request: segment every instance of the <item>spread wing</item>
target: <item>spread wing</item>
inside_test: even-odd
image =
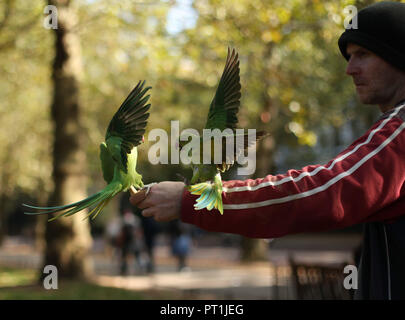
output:
[[[234,135],[230,141],[225,138],[222,139],[222,156],[223,162],[217,165],[217,169],[222,172],[227,171],[240,156],[243,155],[244,151],[255,144],[257,141],[269,135],[264,131],[259,131],[252,134]],[[229,159],[228,155],[226,151],[227,148],[234,151],[234,152]],[[228,142],[231,143],[230,146],[227,146]]]
[[[150,109],[150,104],[146,104],[150,96],[150,95],[145,96],[145,94],[151,87],[143,88],[146,81],[139,81],[136,86],[122,104],[119,109],[113,117],[108,127],[105,138],[106,140],[112,137],[119,138],[116,140],[120,141],[120,148],[121,162],[125,170],[127,169],[127,160],[128,154],[130,154],[132,149],[142,143],[149,114],[146,112]]]
[[[210,107],[208,117],[205,128],[210,129],[218,128],[222,131],[226,128],[235,129],[238,121],[237,116],[240,105],[240,99],[241,95],[240,90],[241,89],[239,71],[240,73],[238,55],[234,49],[232,49],[232,53],[228,47],[228,54],[225,67],[222,75],[215,95]]]

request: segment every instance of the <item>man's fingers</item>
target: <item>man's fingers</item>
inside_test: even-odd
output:
[[[135,193],[134,193],[132,189],[130,189],[131,194],[130,199],[131,204],[135,205],[136,206],[146,198],[146,190],[144,189],[141,190]]]
[[[148,209],[144,209],[142,212],[142,215],[145,217],[152,217],[154,215],[153,210],[152,208],[146,208]]]
[[[139,209],[146,209],[150,207],[151,206],[148,202],[148,200],[143,200],[145,201],[142,201],[136,205]]]

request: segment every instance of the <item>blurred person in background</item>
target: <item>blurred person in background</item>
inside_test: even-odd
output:
[[[146,268],[147,273],[155,273],[155,253],[154,255],[156,244],[156,239],[158,235],[161,230],[159,225],[155,220],[151,218],[145,217],[141,214],[141,210],[134,206],[133,205],[132,209],[136,217],[139,217],[142,231],[143,241],[144,247],[147,255]]]
[[[120,274],[125,276],[128,272],[128,262],[130,255],[133,255],[135,262],[135,268],[142,270],[144,266],[141,257],[141,252],[140,235],[142,231],[141,229],[140,220],[137,216],[135,216],[132,210],[132,207],[128,205],[127,197],[125,194],[121,199],[120,205],[121,225],[120,232],[117,240],[117,244],[121,251],[120,260]]]
[[[191,270],[187,265],[187,258],[190,254],[192,242],[191,235],[189,231],[191,229],[187,225],[183,223],[178,220],[173,220],[169,222],[168,233],[169,231],[170,244],[172,255],[176,257],[177,261],[177,270],[180,272]]]

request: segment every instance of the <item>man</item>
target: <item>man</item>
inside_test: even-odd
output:
[[[260,238],[273,238],[300,232],[314,232],[346,227],[365,222],[363,249],[359,273],[359,288],[354,296],[359,299],[405,299],[405,104],[405,19],[405,4],[384,1],[370,6],[358,12],[358,29],[347,29],[339,38],[339,48],[348,62],[346,73],[352,77],[361,103],[378,105],[383,114],[365,134],[325,165],[311,165],[299,170],[290,170],[286,173],[254,180],[224,182],[223,196],[224,214],[213,211],[194,211],[193,207],[196,197],[187,193],[182,182],[163,182],[153,186],[148,196],[143,190],[130,198],[133,203],[144,209],[143,214],[160,222],[177,218],[210,231],[233,233]]]

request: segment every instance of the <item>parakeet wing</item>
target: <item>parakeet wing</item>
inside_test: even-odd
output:
[[[106,140],[112,136],[120,138],[121,144],[121,159],[125,169],[127,166],[127,157],[131,152],[132,148],[138,146],[142,141],[149,115],[148,111],[150,107],[150,104],[146,104],[150,96],[150,95],[145,96],[145,94],[151,87],[144,88],[145,81],[140,81],[122,104],[119,109],[113,117],[108,127],[106,134]]]
[[[241,93],[240,92],[241,87],[240,83],[238,54],[233,48],[232,53],[228,47],[228,53],[225,67],[222,75],[215,95],[210,107],[208,117],[205,128],[210,129],[219,128],[221,131],[227,128],[234,130],[238,121],[237,114],[239,110]]]
[[[112,181],[114,173],[114,168],[115,164],[113,159],[107,148],[106,144],[104,142],[100,144],[100,155],[101,165],[104,179],[108,184]]]
[[[222,139],[222,159],[225,159],[222,163],[217,165],[218,170],[222,172],[227,171],[242,153],[259,140],[268,135],[265,131],[259,131],[254,134],[248,134],[240,135],[241,136],[235,135],[233,139],[233,143],[229,146],[226,145],[232,141],[225,138]],[[231,154],[231,158],[228,157],[227,152],[227,147],[229,147],[231,151],[233,145],[234,154]]]

